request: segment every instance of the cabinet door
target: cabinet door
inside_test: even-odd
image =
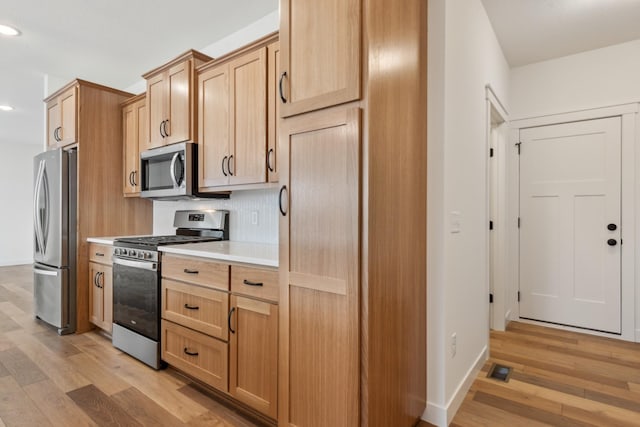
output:
[[[280,40],[282,51],[282,64],[281,73],[286,73],[283,82],[283,94],[287,102],[282,105],[282,115],[285,117],[359,99],[360,95],[361,29],[362,0],[348,0],[329,2],[310,0],[281,0]]]
[[[61,128],[58,135],[61,140],[61,145],[66,145],[76,143],[77,107],[76,109],[77,95],[77,87],[73,87],[66,92],[60,95],[60,110],[61,114],[60,123]]]
[[[149,130],[148,123],[148,113],[146,104],[146,100],[141,100],[135,104],[135,113],[138,125],[138,133],[137,137],[138,141],[138,153],[136,163],[136,170],[139,170],[139,153],[147,150],[151,148],[148,135]],[[139,189],[140,181],[139,172],[136,178],[136,185]]]
[[[229,180],[227,169],[227,163],[229,156],[230,137],[229,132],[230,125],[229,86],[229,67],[227,63],[209,70],[199,75],[198,80],[198,111],[199,141],[198,145],[199,179],[199,189],[205,192],[208,188],[228,184]]]
[[[59,98],[55,98],[47,103],[47,146],[51,148],[57,146],[58,142],[58,134],[61,123],[60,121],[61,117]]]
[[[279,42],[271,43],[267,48],[267,62],[268,66],[267,87],[267,100],[268,98],[267,111],[268,118],[267,125],[267,157],[266,161],[267,171],[267,182],[278,182],[279,178],[278,173],[278,161],[277,156],[278,152],[277,148],[278,144],[279,127],[280,109],[281,101],[278,95],[278,82],[280,66],[280,46]]]
[[[279,203],[285,214],[280,216],[280,332],[279,407],[280,425],[319,426],[359,426],[359,309],[360,255],[359,251],[360,227],[360,111],[356,109],[335,108],[292,118],[282,122],[280,144],[280,182],[284,185]]]
[[[277,414],[277,377],[278,309],[277,305],[238,296],[232,295],[231,302],[233,313],[231,326],[235,332],[230,334],[229,391],[234,397],[271,417],[275,418]]]
[[[135,104],[124,106],[122,114],[123,118],[124,167],[123,184],[123,192],[125,196],[136,194],[138,190],[135,184],[135,178],[138,168],[138,125]]]
[[[102,265],[94,263],[89,263],[89,267],[90,307],[90,321],[97,326],[102,326],[104,315],[103,306],[104,308],[104,294],[99,281],[100,279],[100,274],[103,273]]]
[[[167,104],[168,110],[165,119],[169,119],[164,129],[167,135],[165,144],[169,144],[191,140],[191,62],[187,61],[169,69],[167,75]]]
[[[166,79],[163,73],[147,80],[147,86],[146,105],[148,109],[148,148],[152,148],[161,146],[165,144],[164,129],[163,129],[166,118],[165,107]]]
[[[230,102],[231,109],[230,126],[232,148],[229,162],[230,184],[262,183],[266,181],[266,125],[267,120],[266,107],[267,103],[266,88],[266,48],[262,48],[239,57],[229,64],[231,97]]]

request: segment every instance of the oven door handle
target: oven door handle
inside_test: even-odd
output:
[[[123,259],[116,257],[113,258],[113,263],[116,264],[125,266],[130,267],[143,269],[153,271],[157,271],[157,263],[153,262],[143,261],[136,261]]]

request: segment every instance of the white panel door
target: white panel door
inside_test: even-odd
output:
[[[521,294],[520,317],[601,331],[621,333],[621,246],[620,237],[621,199],[621,118],[614,117],[525,129],[520,131],[521,152],[520,159],[520,290]]]

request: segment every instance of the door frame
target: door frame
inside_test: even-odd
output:
[[[519,213],[519,174],[519,159],[517,152],[520,129],[548,125],[620,116],[621,120],[621,237],[623,243],[621,250],[621,334],[604,333],[572,327],[520,319],[522,322],[539,324],[550,327],[631,341],[640,342],[640,328],[636,330],[635,321],[640,304],[637,300],[640,296],[640,282],[635,273],[635,264],[639,260],[636,251],[636,243],[640,237],[640,227],[636,227],[636,212],[640,212],[640,183],[635,175],[640,172],[640,150],[636,150],[635,145],[639,137],[638,115],[640,103],[632,103],[608,107],[598,108],[513,120],[510,124],[510,140],[515,156],[510,158],[508,181],[516,184],[508,186],[508,199],[509,211],[514,212],[516,224]],[[519,231],[517,227],[515,229],[509,228],[511,234],[508,238],[514,245],[517,241],[517,251],[510,251],[508,282],[516,293],[519,289]],[[519,319],[519,307],[516,303],[517,312],[512,314],[512,319]]]
[[[506,175],[506,169],[509,143],[508,132],[509,125],[508,112],[488,83],[485,87],[486,97],[486,151],[488,158],[486,170],[486,182],[487,190],[486,213],[488,220],[493,223],[493,229],[489,230],[489,224],[487,224],[487,236],[486,240],[488,265],[487,272],[487,281],[489,292],[493,297],[493,302],[489,306],[488,312],[490,329],[504,331],[510,314],[506,282],[507,268],[507,233],[508,223],[507,194],[506,187],[509,181]],[[492,158],[489,153],[492,148],[494,153]],[[492,213],[492,203],[495,209]],[[493,237],[493,247],[490,245]]]

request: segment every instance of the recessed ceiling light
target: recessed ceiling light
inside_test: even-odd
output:
[[[0,24],[0,33],[1,35],[10,36],[16,36],[20,35],[20,31],[10,26]]]
[[[12,111],[13,109],[13,107],[6,105],[0,105],[0,111]]]

